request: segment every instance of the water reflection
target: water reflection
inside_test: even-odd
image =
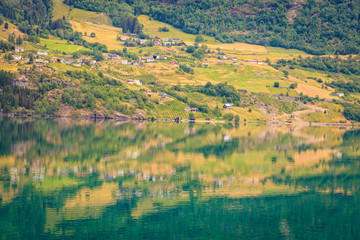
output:
[[[163,239],[217,238],[272,239],[320,238],[335,239],[341,238],[354,239],[359,236],[360,216],[358,203],[360,181],[360,133],[358,129],[342,128],[291,126],[184,124],[140,122],[127,123],[110,121],[98,122],[63,119],[48,120],[42,119],[0,119],[0,235],[5,239],[45,239],[58,238],[95,239],[103,236],[124,239],[148,238]]]

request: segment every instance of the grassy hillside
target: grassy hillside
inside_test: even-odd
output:
[[[50,63],[41,67],[39,74],[33,68],[29,78],[35,89],[44,89],[39,101],[34,101],[33,108],[28,110],[33,113],[48,113],[53,112],[45,102],[51,103],[57,94],[57,114],[83,116],[98,114],[113,117],[120,112],[130,116],[164,118],[189,118],[189,113],[183,109],[187,107],[196,107],[198,111],[194,115],[196,119],[209,118],[221,121],[227,113],[239,115],[241,120],[254,121],[264,120],[271,121],[276,120],[287,121],[292,113],[297,114],[293,121],[319,121],[334,122],[345,121],[343,114],[344,108],[337,102],[330,104],[321,100],[325,98],[327,102],[333,99],[345,101],[334,94],[335,89],[317,81],[320,77],[325,83],[335,80],[350,81],[349,76],[316,71],[310,68],[293,67],[276,65],[279,59],[290,61],[300,56],[304,59],[310,55],[298,50],[269,47],[239,43],[222,43],[212,37],[204,37],[204,41],[194,50],[206,49],[201,57],[195,56],[186,47],[172,46],[157,46],[145,45],[127,49],[127,53],[123,52],[125,42],[116,40],[118,36],[123,36],[122,29],[111,25],[110,18],[104,14],[72,8],[57,0],[54,4],[54,20],[63,16],[70,21],[73,30],[83,33],[79,37],[89,43],[102,43],[108,48],[102,52],[76,44],[70,40],[63,40],[51,35],[47,38],[40,38],[40,43],[32,43],[25,41],[22,45],[25,49],[24,57],[39,50],[49,51],[49,56],[45,60],[55,57],[63,59],[62,53],[73,54],[78,58],[88,59],[81,66],[61,63]],[[190,45],[194,44],[196,36],[185,33],[169,25],[152,19],[142,14],[138,19],[143,26],[143,32],[151,36],[178,38]],[[240,100],[232,101],[223,93],[201,93],[196,87],[201,87],[208,83],[232,85],[235,90],[248,91],[244,94],[237,91]],[[28,67],[27,63],[11,60],[2,60],[1,69],[20,74]],[[155,54],[168,55],[168,60],[158,60],[152,63],[143,62],[141,67],[121,64],[120,59],[126,59],[129,63],[144,57],[151,57]],[[111,50],[116,50],[120,60],[100,60],[97,66],[89,64],[90,60],[95,59],[94,53],[106,58]],[[10,24],[8,30],[0,32],[0,38],[6,41],[13,32],[17,36],[27,36],[20,32],[15,25]],[[77,85],[75,91],[59,86],[43,83],[51,78]],[[170,61],[175,61],[182,66],[188,66],[194,73],[188,73],[178,67],[171,65]],[[229,57],[236,57],[238,60],[222,60],[218,58],[220,54],[225,54]],[[144,84],[140,86],[128,84],[128,80],[138,79]],[[225,110],[221,108],[227,100],[232,104],[232,110]],[[324,110],[338,109],[337,113],[324,115]],[[160,92],[169,93],[168,97],[164,99],[157,97]],[[160,32],[158,27],[167,27],[170,32]],[[352,102],[358,99],[355,93],[353,98],[345,99]],[[204,62],[208,63],[210,67],[201,67]],[[262,64],[252,63],[247,60],[255,60]],[[70,100],[64,97],[65,93],[70,95]],[[289,95],[290,99],[284,99],[280,97]],[[138,37],[133,37],[131,41],[138,41]],[[77,63],[78,59],[70,59],[73,63]],[[90,33],[95,33],[95,37],[90,37]],[[79,74],[78,70],[87,72],[85,73]],[[20,107],[20,111],[29,111]],[[280,87],[274,87],[276,82]],[[147,94],[151,89],[153,94]],[[232,65],[236,61],[238,65]]]

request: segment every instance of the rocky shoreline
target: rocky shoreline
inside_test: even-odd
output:
[[[230,122],[222,120],[196,120],[180,119],[182,120],[174,119],[151,119],[137,116],[135,117],[131,117],[124,115],[115,116],[93,115],[64,116],[56,115],[47,115],[43,116],[38,114],[20,114],[12,113],[6,114],[0,113],[0,117],[28,118],[35,118],[58,119],[62,118],[64,119],[95,120],[113,120],[126,122],[133,121],[158,121],[162,122],[195,123],[208,123],[206,124],[215,123],[234,123],[234,122]],[[308,126],[323,126],[346,127],[360,127],[360,123],[338,123],[304,122],[294,122],[290,123],[286,122],[272,122],[250,121],[242,121],[238,122],[235,122],[237,124],[256,124],[279,125],[285,125]]]

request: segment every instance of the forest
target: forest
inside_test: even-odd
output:
[[[142,29],[133,17],[143,14],[148,15],[152,18],[172,25],[190,34],[202,34],[215,37],[218,41],[229,43],[236,41],[269,46],[300,49],[312,54],[347,54],[360,52],[360,28],[359,21],[360,5],[358,0],[326,0],[322,1],[306,0],[294,17],[289,17],[289,11],[293,9],[298,1],[280,0],[272,0],[268,1],[260,0],[253,1],[247,0],[221,0],[217,1],[211,0],[200,1],[184,0],[158,1],[131,0],[121,1],[110,0],[105,2],[98,0],[64,0],[66,4],[79,8],[106,13],[112,18],[114,26],[123,27],[125,31],[138,32]]]
[[[331,57],[310,57],[304,58],[300,56],[291,60],[281,59],[277,61],[277,67],[282,66],[286,66],[286,65],[294,67],[294,66],[298,66],[306,68],[311,68],[317,70],[324,71],[328,72],[341,73],[349,75],[353,74],[354,75],[360,75],[360,66],[359,62],[360,60],[359,56],[353,57],[350,55],[347,59],[343,59],[336,56],[335,58]]]

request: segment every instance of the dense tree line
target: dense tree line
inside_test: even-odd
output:
[[[17,22],[27,22],[32,25],[39,25],[50,20],[52,16],[53,2],[52,0],[30,0],[32,1],[24,0],[19,0],[15,1],[0,1],[0,13],[5,17],[16,21]]]
[[[322,1],[308,0],[303,3],[301,11],[296,15],[295,19],[289,20],[287,14],[294,6],[292,2],[287,0],[271,0],[267,1],[259,0],[205,0],[201,1],[183,0],[160,1],[156,0],[132,0],[122,1],[110,0],[105,2],[98,0],[64,0],[68,4],[80,8],[107,13],[112,18],[115,26],[123,27],[129,16],[144,14],[148,15],[154,19],[173,25],[187,33],[196,34],[203,34],[215,37],[222,42],[230,43],[236,41],[279,47],[300,49],[313,54],[336,53],[341,54],[360,53],[360,28],[359,21],[360,5],[358,0],[326,0]]]
[[[240,100],[240,94],[236,91],[235,87],[226,83],[221,83],[214,85],[209,82],[204,86],[196,86],[195,91],[202,93],[209,96],[216,96],[224,98],[224,102],[227,102],[237,104]]]
[[[0,87],[3,91],[0,91],[0,109],[5,113],[9,113],[16,109],[20,107],[27,109],[33,109],[35,101],[37,101],[41,96],[41,92],[32,90],[27,88],[21,88],[13,85],[13,79],[16,77],[11,73],[0,69]]]
[[[355,57],[349,56],[346,60],[338,57],[332,58],[334,57],[312,57],[302,58],[300,55],[297,59],[289,60],[280,59],[277,63],[278,66],[287,66],[285,65],[294,66],[300,66],[306,68],[312,68],[318,70],[337,73],[360,75],[360,57]]]

